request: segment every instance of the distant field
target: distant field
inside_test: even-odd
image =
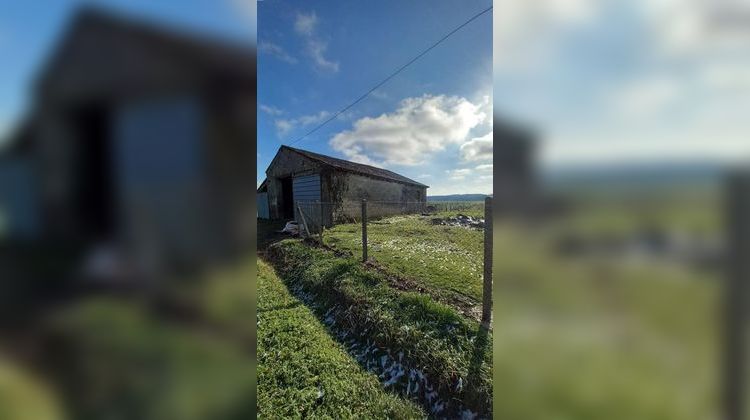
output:
[[[474,217],[483,217],[483,203],[462,203],[458,210],[443,210],[432,216],[411,215],[391,217],[369,222],[368,227],[368,256],[390,272],[413,280],[434,293],[449,299],[453,297],[467,297],[476,302],[481,302],[483,266],[483,230],[454,226],[432,225],[431,218],[454,216],[459,213]],[[325,232],[323,242],[340,250],[350,251],[356,255],[361,255],[361,224],[340,224]]]
[[[598,190],[571,190],[565,192],[564,197],[571,203],[573,212],[560,222],[569,227],[591,232],[626,232],[647,224],[661,226],[670,230],[680,230],[687,233],[710,234],[719,234],[722,227],[721,195],[719,189],[705,186],[697,186],[693,188],[669,189],[650,189],[645,187],[635,190]]]
[[[290,294],[286,287],[266,263],[259,259],[258,264],[258,387],[258,418],[292,417],[335,418],[423,418],[424,414],[419,407],[383,390],[376,376],[364,370],[346,352],[345,348],[331,337],[324,326],[304,303]]]
[[[495,354],[495,389],[504,390],[495,394],[496,415],[500,418],[631,419],[699,419],[716,418],[718,391],[719,273],[715,271],[698,271],[687,266],[651,260],[635,262],[623,259],[567,258],[553,253],[555,237],[561,232],[574,231],[585,236],[602,234],[627,235],[647,224],[672,232],[693,232],[713,236],[719,234],[718,200],[706,191],[662,191],[657,194],[621,191],[617,194],[568,194],[573,206],[570,214],[535,228],[523,228],[504,221],[495,226]]]

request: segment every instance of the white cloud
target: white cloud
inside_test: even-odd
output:
[[[229,3],[232,8],[239,13],[239,14],[250,26],[250,32],[255,39],[257,32],[257,0],[229,0]]]
[[[281,115],[285,112],[284,111],[275,107],[263,104],[260,104],[259,107],[262,112],[264,112],[269,115],[273,116],[277,116]]]
[[[267,41],[259,42],[258,49],[259,52],[271,55],[281,60],[291,64],[297,64],[297,59],[284,50],[281,46]]]
[[[491,131],[482,136],[473,138],[460,146],[460,155],[463,161],[481,161],[492,160],[493,156],[493,132]]]
[[[626,117],[636,117],[653,116],[668,107],[680,98],[682,86],[673,78],[661,77],[647,78],[635,79],[633,82],[619,86],[616,90],[610,93],[610,98],[613,104],[614,110]]]
[[[287,135],[291,131],[294,129],[294,122],[291,120],[283,119],[279,119],[274,122],[277,130],[277,134],[279,137],[283,137]]]
[[[493,164],[483,164],[479,165],[475,168],[477,171],[486,172],[492,172],[493,168]]]
[[[309,14],[298,13],[295,22],[295,30],[299,35],[305,39],[305,45],[307,53],[313,61],[316,69],[326,71],[334,72],[339,72],[339,62],[326,58],[325,54],[328,47],[328,43],[322,40],[317,34],[316,28],[318,23],[318,18],[314,11]]]
[[[481,110],[481,104],[474,104],[464,98],[453,96],[440,96],[425,95],[420,97],[407,98],[401,101],[397,110],[391,113],[386,113],[374,118],[366,117],[355,121],[352,129],[337,134],[328,142],[332,148],[342,153],[350,159],[367,160],[373,162],[381,162],[385,165],[417,165],[422,163],[435,152],[442,151],[449,145],[463,143],[471,130],[485,120],[486,116]]]
[[[750,47],[750,30],[747,24],[747,17],[750,12],[750,3],[738,1],[732,2],[721,2],[705,0],[673,0],[652,3],[645,3],[646,17],[656,36],[657,44],[665,54],[680,56],[701,56],[722,51],[727,52],[732,51],[740,53]]]
[[[449,178],[449,179],[454,180],[464,180],[467,176],[471,174],[472,170],[467,168],[462,168],[464,169],[459,169],[447,170],[445,171]]]
[[[417,176],[417,178],[423,179],[430,178],[433,176],[430,174],[425,173]]]
[[[298,13],[295,22],[295,31],[302,35],[311,36],[313,33],[317,25],[318,19],[316,14],[313,10],[310,14]]]
[[[678,161],[692,159],[734,159],[738,156],[750,157],[750,143],[746,139],[750,120],[736,117],[749,102],[741,97],[750,87],[750,57],[746,55],[750,44],[750,27],[747,23],[749,2],[718,2],[706,0],[576,0],[558,2],[554,0],[497,0],[495,4],[494,38],[496,87],[504,83],[504,95],[497,97],[497,109],[531,123],[542,134],[539,150],[545,164],[556,165],[595,164],[639,160]],[[615,61],[607,57],[606,51],[614,52]],[[701,119],[716,120],[704,124]]]
[[[275,121],[278,136],[283,137],[299,126],[307,126],[319,123],[331,116],[331,113],[327,111],[320,111],[319,113],[315,114],[301,116],[297,118],[291,118],[279,119]]]
[[[495,52],[493,56],[494,65],[495,69],[521,69],[530,65],[537,65],[546,53],[549,42],[556,39],[562,33],[567,30],[589,22],[597,15],[600,0],[495,0],[493,12],[493,48]]]
[[[703,82],[710,88],[733,90],[750,90],[750,63],[747,62],[743,63],[728,63],[708,65],[702,70],[700,76]]]
[[[713,161],[729,162],[746,161],[750,158],[750,145],[744,134],[735,132],[730,128],[725,129],[704,127],[692,127],[677,131],[657,132],[650,130],[640,133],[611,134],[607,137],[593,133],[572,137],[553,137],[546,140],[540,150],[540,160],[543,165],[551,168],[596,166],[638,162],[647,163]]]
[[[308,125],[315,124],[319,123],[330,117],[330,112],[326,111],[321,111],[317,114],[309,115],[299,117],[297,120],[300,124],[304,125]]]
[[[318,68],[324,70],[329,70],[333,72],[339,72],[339,63],[327,59],[324,54],[327,49],[327,43],[316,39],[308,39],[308,52]]]

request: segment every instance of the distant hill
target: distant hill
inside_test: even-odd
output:
[[[610,167],[593,168],[574,170],[563,170],[542,172],[541,181],[545,186],[555,188],[620,188],[624,187],[635,188],[656,188],[714,184],[720,181],[727,168],[723,165],[710,163],[666,163],[661,163],[622,165]]]
[[[433,201],[437,202],[444,201],[483,201],[485,198],[491,196],[484,194],[455,194],[451,195],[427,196],[427,202]]]

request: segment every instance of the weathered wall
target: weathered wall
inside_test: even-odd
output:
[[[269,219],[270,217],[268,207],[268,192],[257,193],[257,217],[260,219]]]
[[[206,153],[209,210],[213,213],[212,220],[213,239],[220,253],[228,254],[254,246],[256,239],[256,220],[254,208],[256,179],[257,175],[251,162],[255,155],[255,97],[253,92],[236,89],[231,92],[217,92],[205,98],[208,114],[206,128]]]
[[[15,240],[16,239],[27,240],[36,238],[39,232],[39,218],[34,174],[27,159],[16,158],[0,160],[0,241],[7,239]]]
[[[422,203],[426,202],[426,188],[394,182],[334,169],[318,163],[292,151],[281,149],[267,170],[269,211],[271,219],[280,219],[283,214],[283,196],[281,178],[295,177],[313,174],[320,174],[320,201],[324,203],[319,211],[324,225],[329,226],[333,223],[360,217],[361,199],[366,199],[371,202],[368,206],[370,217],[380,217],[393,214],[414,213],[422,210]]]
[[[396,214],[412,213],[422,211],[421,204],[426,201],[426,188],[373,178],[361,175],[338,171],[335,171],[330,177],[332,185],[331,194],[339,205],[334,208],[333,213],[334,221],[360,217],[361,209],[360,204],[362,199],[368,200],[368,216],[373,218]]]
[[[33,170],[38,173],[39,201],[42,221],[41,228],[44,235],[55,238],[75,238],[82,227],[82,222],[76,215],[73,196],[76,155],[80,152],[75,141],[75,134],[70,123],[65,117],[63,110],[51,104],[45,104],[34,111],[38,118],[36,129],[34,133]]]
[[[215,230],[213,224],[220,219],[209,211],[208,188],[205,176],[206,165],[205,132],[208,113],[196,97],[175,97],[129,103],[118,108],[113,123],[113,161],[119,213],[119,235],[136,255],[146,250],[162,258],[180,263],[194,261],[213,252],[217,244],[212,241]]]
[[[273,160],[266,171],[268,182],[268,195],[269,211],[271,219],[280,219],[283,215],[283,196],[281,186],[281,179],[283,178],[321,173],[322,169],[320,164],[292,151],[282,149]]]

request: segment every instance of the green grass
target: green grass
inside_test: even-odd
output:
[[[433,296],[449,299],[456,296],[469,298],[476,302],[481,302],[483,265],[483,231],[461,227],[433,225],[430,220],[434,217],[445,217],[461,213],[476,217],[481,215],[475,204],[474,209],[438,213],[434,216],[423,216],[417,215],[397,216],[374,221],[368,224],[368,256],[390,272],[412,280],[431,291]],[[361,224],[343,224],[335,226],[324,233],[324,242],[340,250],[350,251],[356,256],[360,256],[362,247],[361,232]]]
[[[60,402],[48,383],[7,359],[0,357],[0,419],[9,420],[58,420],[64,418]]]
[[[455,215],[459,213],[462,214],[473,217],[484,218],[484,202],[482,201],[477,202],[473,201],[462,201],[452,202],[428,202],[427,207],[433,207],[437,213],[438,216]]]
[[[571,192],[567,196],[573,205],[573,212],[563,220],[567,226],[584,232],[625,233],[646,225],[654,225],[683,231],[688,233],[715,234],[721,227],[721,206],[719,191],[713,188],[698,187],[694,189],[682,190],[650,190],[646,188],[634,191],[583,191]]]
[[[647,223],[655,223],[668,230],[695,231],[717,234],[717,203],[706,196],[703,201],[691,196],[662,195],[647,197],[577,197],[574,213],[541,229],[524,229],[506,222],[495,226],[494,350],[495,388],[504,391],[495,393],[495,413],[499,418],[560,419],[695,419],[716,418],[718,391],[720,272],[694,271],[686,266],[650,261],[636,265],[615,259],[564,258],[555,254],[550,246],[558,231],[573,230],[590,236],[601,233],[627,234]],[[623,205],[638,202],[637,207]]]
[[[268,251],[269,258],[287,287],[303,298],[318,318],[324,320],[332,334],[349,348],[368,369],[380,374],[394,392],[424,402],[425,384],[430,384],[438,393],[444,403],[451,401],[451,407],[446,410],[456,416],[464,407],[483,415],[491,415],[491,397],[492,391],[490,349],[491,338],[481,333],[476,322],[459,314],[453,309],[423,294],[392,289],[383,274],[363,267],[355,258],[338,258],[329,251],[308,246],[297,240],[286,240],[271,246]],[[426,383],[416,379],[413,375],[425,375]],[[418,392],[412,392],[418,382],[422,384]],[[430,400],[429,409],[435,408],[436,401]],[[405,373],[402,377],[396,371]]]
[[[364,370],[346,352],[345,348],[331,337],[324,326],[304,303],[290,294],[286,287],[266,263],[258,260],[258,303],[258,418],[421,418],[425,416],[418,406],[383,390],[376,376]]]
[[[207,418],[247,418],[255,409],[253,359],[233,342],[225,340],[210,333],[165,322],[153,317],[140,305],[130,302],[101,298],[93,298],[67,308],[56,317],[48,339],[54,339],[54,351],[50,356],[55,368],[52,374],[61,385],[72,418],[202,419]]]

